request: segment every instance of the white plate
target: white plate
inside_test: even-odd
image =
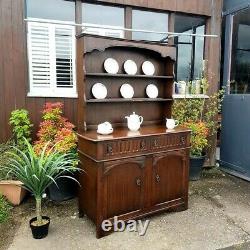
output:
[[[129,84],[123,84],[120,89],[120,92],[123,98],[132,98],[134,95],[134,91],[133,87]]]
[[[124,66],[124,69],[127,74],[131,75],[135,75],[137,72],[137,67],[136,63],[132,60],[126,60],[123,66]]]
[[[92,92],[93,96],[97,99],[102,99],[106,98],[107,94],[107,88],[101,83],[95,83],[92,87]]]
[[[142,70],[145,75],[149,75],[150,76],[154,75],[155,71],[155,68],[152,62],[148,61],[144,61],[146,62],[143,62],[142,66]]]
[[[150,85],[147,85],[146,89],[146,93],[149,98],[157,98],[158,96],[159,91],[158,90],[157,86],[153,84],[148,84]]]
[[[111,58],[107,58],[104,62],[104,68],[107,73],[113,74],[117,74],[119,70],[119,66],[117,61],[115,59]]]
[[[111,128],[111,129],[107,131],[102,130],[98,130],[97,128],[97,133],[103,135],[108,135],[112,133],[113,133],[113,128]]]

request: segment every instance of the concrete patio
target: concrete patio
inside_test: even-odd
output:
[[[150,217],[150,224],[146,235],[141,237],[136,233],[127,232],[115,233],[98,240],[95,237],[95,228],[91,221],[87,218],[79,219],[77,212],[77,200],[74,200],[58,204],[49,201],[45,202],[44,214],[49,215],[51,219],[50,231],[48,237],[42,240],[34,240],[31,235],[30,229],[28,225],[28,220],[34,213],[34,205],[33,201],[29,199],[22,205],[14,209],[14,214],[12,219],[10,225],[0,225],[1,237],[0,249],[9,249],[13,250],[32,249],[40,250],[45,249],[85,249],[83,250],[94,249],[163,249],[219,249],[223,248],[230,249],[250,249],[250,211],[250,183],[225,174],[215,169],[211,170],[206,170],[200,181],[190,183],[190,191],[189,208],[187,211],[176,213],[167,213]]]

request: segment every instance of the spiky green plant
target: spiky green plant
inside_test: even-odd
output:
[[[31,192],[34,196],[36,201],[36,208],[37,224],[42,225],[41,204],[42,196],[45,192],[46,188],[54,182],[56,186],[56,180],[59,178],[69,178],[74,180],[77,182],[75,178],[65,175],[65,173],[71,173],[80,170],[72,165],[76,162],[75,154],[69,153],[65,153],[63,154],[55,150],[55,147],[52,147],[49,151],[47,150],[48,144],[43,147],[43,149],[39,155],[36,154],[31,144],[24,137],[24,141],[27,148],[25,151],[25,153],[17,147],[13,147],[14,151],[7,154],[10,156],[10,162],[5,167],[8,171],[8,173],[16,177],[16,179],[22,182],[24,186],[24,188]]]

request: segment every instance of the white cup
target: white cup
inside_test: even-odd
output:
[[[109,132],[113,130],[112,126],[109,122],[105,122],[98,125],[98,131],[106,133],[107,132]]]
[[[177,126],[179,125],[179,121],[178,120],[170,119],[166,119],[166,127],[169,129],[173,129]]]

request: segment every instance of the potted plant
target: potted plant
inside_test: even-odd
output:
[[[28,111],[24,109],[18,109],[11,112],[11,116],[10,117],[9,122],[12,127],[13,138],[6,143],[0,144],[0,156],[1,154],[0,162],[0,166],[7,165],[9,161],[9,156],[5,153],[13,150],[12,147],[14,145],[19,148],[19,150],[25,151],[26,149],[25,142],[23,138],[27,138],[28,141],[31,141],[31,129],[32,125],[29,118]],[[8,201],[14,205],[19,205],[24,198],[27,192],[22,186],[21,182],[15,179],[15,177],[10,174],[7,177],[2,168],[0,168],[0,191],[8,200]]]
[[[191,140],[190,159],[190,164],[189,179],[192,180],[198,180],[200,177],[201,171],[205,161],[205,149],[208,145],[208,138],[207,140],[208,134],[208,129],[206,125],[207,124],[201,121],[197,122],[194,122],[190,121],[185,123],[184,122],[183,126],[189,128],[191,131],[191,137],[190,142]]]
[[[218,127],[218,123],[216,119],[217,114],[219,113],[221,108],[221,104],[223,97],[224,90],[221,90],[216,93],[212,95],[208,98],[202,98],[190,99],[186,98],[179,100],[175,100],[173,107],[173,117],[179,121],[180,125],[184,126],[191,129],[191,139],[190,162],[190,180],[196,180],[200,178],[200,174],[205,161],[206,153],[207,149],[211,147],[212,138],[217,132]],[[205,92],[207,88],[208,84],[207,80],[204,77],[201,81],[203,86],[203,92]]]
[[[0,144],[0,194],[1,194],[6,197],[9,202],[14,205],[19,205],[24,198],[26,194],[26,190],[22,187],[22,183],[19,181],[14,179],[16,178],[10,174],[7,177],[7,172],[5,171],[4,166],[8,165],[10,163],[10,159],[7,153],[12,151],[12,146],[14,145],[12,141],[8,141],[8,142]]]
[[[44,145],[48,144],[48,150],[55,145],[56,149],[62,154],[67,153],[71,153],[75,156],[75,160],[72,165],[77,166],[78,161],[77,160],[77,137],[74,131],[74,125],[68,121],[65,117],[62,116],[63,111],[63,104],[59,102],[55,103],[46,103],[42,112],[43,116],[42,115],[43,120],[40,124],[39,132],[37,133],[38,139],[35,143],[34,149],[37,154],[40,154],[44,146]],[[56,201],[60,201],[67,200],[71,198],[75,197],[77,190],[77,184],[69,178],[67,179],[59,179],[56,186],[53,182],[48,188],[48,191],[50,199]],[[67,175],[74,177],[74,175],[72,172]]]
[[[47,236],[50,222],[50,218],[46,216],[42,216],[41,207],[42,197],[47,187],[54,183],[60,178],[70,178],[77,182],[75,179],[64,174],[76,171],[77,168],[72,166],[75,160],[75,156],[71,153],[67,153],[63,154],[59,152],[56,148],[57,144],[49,148],[49,143],[45,144],[41,151],[41,152],[38,156],[31,144],[24,138],[24,142],[26,146],[26,152],[21,151],[18,147],[13,147],[13,152],[9,152],[8,154],[10,157],[10,162],[5,166],[5,170],[12,175],[18,180],[22,182],[25,189],[29,191],[34,195],[36,203],[36,216],[30,220],[30,225],[34,239],[39,239],[43,238]]]

